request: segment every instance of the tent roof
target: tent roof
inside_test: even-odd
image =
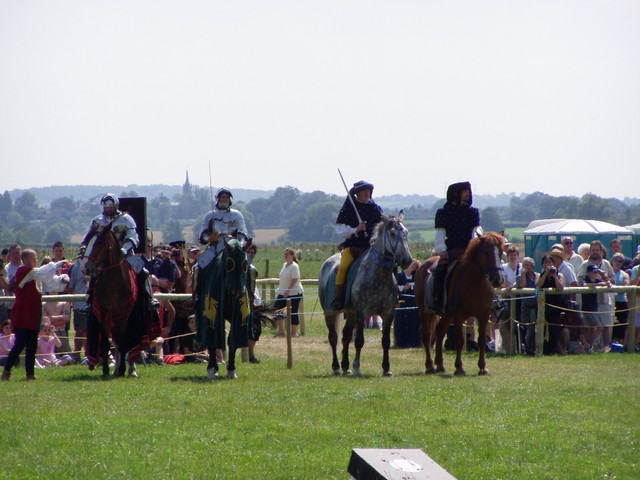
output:
[[[634,232],[635,233],[640,233],[640,223],[638,223],[636,224],[631,225],[627,225],[624,227]]]
[[[527,229],[523,232],[525,235],[546,234],[568,234],[591,233],[610,233],[633,234],[633,231],[627,228],[615,225],[610,223],[594,220],[568,219],[547,219],[545,220],[537,220],[530,223]]]

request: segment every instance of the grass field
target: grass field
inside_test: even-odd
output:
[[[476,377],[477,354],[464,355],[468,377],[452,377],[453,355],[446,354],[447,375],[424,376],[424,353],[419,349],[391,350],[392,378],[381,377],[380,331],[367,329],[362,378],[331,376],[324,322],[317,316],[307,318],[307,336],[293,339],[293,368],[286,369],[286,340],[273,338],[267,329],[256,348],[261,364],[239,363],[237,380],[208,381],[204,364],[140,367],[140,379],[99,380],[99,373],[77,366],[37,371],[38,381],[26,383],[22,366],[14,369],[11,381],[0,384],[1,474],[2,479],[60,478],[345,479],[351,448],[420,448],[459,479],[631,479],[640,477],[640,408],[640,355],[618,354],[544,358],[493,356],[488,359],[489,377]]]

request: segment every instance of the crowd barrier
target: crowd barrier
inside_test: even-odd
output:
[[[496,295],[509,302],[509,307],[511,312],[509,320],[505,321],[508,325],[511,340],[505,349],[507,353],[514,353],[518,351],[516,328],[518,324],[523,326],[528,324],[516,320],[516,300],[535,295],[537,299],[536,338],[536,355],[542,355],[546,323],[545,319],[546,295],[594,293],[595,289],[599,293],[627,293],[630,315],[627,324],[627,340],[626,350],[631,352],[635,351],[635,332],[636,328],[634,318],[640,310],[640,286],[612,286],[610,287],[567,287],[561,292],[551,289],[534,289],[530,288],[505,290],[496,288]],[[305,316],[322,315],[317,293],[318,279],[303,279],[301,282],[305,291],[299,310],[299,332],[301,336],[305,336]],[[277,278],[257,279],[257,284],[263,301],[270,304],[276,297],[276,289],[279,282]],[[68,294],[62,295],[43,295],[43,302],[56,301],[86,301],[86,295]],[[191,294],[159,293],[153,296],[158,299],[172,301],[187,300],[191,298]],[[15,297],[0,297],[0,302],[12,303]],[[305,310],[305,300],[314,302],[311,310]],[[290,305],[286,309],[287,313],[286,320],[290,326]],[[493,326],[502,324],[492,319]],[[591,328],[586,325],[582,328]]]

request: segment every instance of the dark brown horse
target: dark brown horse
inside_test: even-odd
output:
[[[422,337],[426,352],[426,374],[446,371],[443,364],[443,340],[449,326],[453,322],[455,330],[455,344],[456,350],[455,375],[465,375],[461,358],[461,352],[464,344],[463,327],[466,320],[473,317],[478,320],[479,352],[479,376],[488,374],[485,358],[486,343],[484,337],[491,313],[492,303],[495,296],[495,288],[500,287],[503,281],[503,271],[501,265],[501,256],[504,246],[504,238],[496,233],[490,232],[472,240],[458,262],[452,266],[452,270],[447,277],[445,310],[443,316],[438,322],[438,316],[427,309],[431,286],[429,268],[435,262],[433,258],[424,262],[416,273],[416,300],[421,320]],[[431,356],[430,346],[435,331],[435,369]]]
[[[135,272],[120,250],[110,224],[93,237],[86,263],[86,272],[92,276],[89,289],[89,302],[91,306],[91,315],[89,315],[87,354],[91,371],[102,360],[103,378],[109,378],[109,362],[110,340],[116,345],[116,367],[114,371],[114,377],[124,376],[127,363],[129,364],[129,376],[138,376],[135,372],[135,361],[139,358],[141,349],[148,347],[148,338],[144,324],[144,319],[136,302],[138,298],[138,286]]]

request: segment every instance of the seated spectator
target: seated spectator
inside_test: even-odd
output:
[[[208,361],[209,357],[207,350],[205,347],[199,344],[196,338],[196,330],[195,315],[190,315],[188,319],[188,326],[193,335],[184,337],[183,341],[185,360],[188,362],[193,362],[200,363]]]
[[[583,354],[591,351],[591,347],[586,339],[584,324],[582,317],[577,312],[571,311],[561,312],[561,322],[562,326],[560,330],[558,341],[558,352],[560,355],[573,354]],[[569,303],[575,303],[575,307],[579,306],[574,301]]]
[[[58,356],[54,353],[56,348],[60,348],[61,344],[60,340],[57,336],[55,330],[51,324],[50,320],[44,316],[38,340],[38,344],[36,356],[36,366],[40,368],[55,366],[63,366],[73,363],[71,356],[66,354]]]
[[[11,322],[8,318],[2,322],[2,330],[0,334],[0,366],[4,366],[6,364],[9,353],[15,344],[15,335],[12,330]]]

